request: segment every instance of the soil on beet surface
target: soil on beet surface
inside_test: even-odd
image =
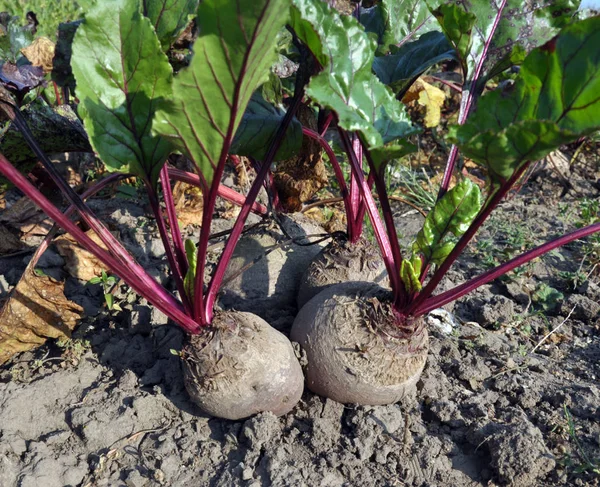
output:
[[[439,330],[437,317],[430,317],[430,355],[416,390],[400,404],[374,407],[345,406],[305,392],[300,404],[283,418],[264,413],[243,421],[228,421],[202,416],[190,401],[183,384],[180,359],[171,352],[181,350],[183,333],[140,299],[121,293],[123,313],[108,313],[102,307],[102,292],[68,279],[68,295],[85,306],[87,316],[65,349],[52,342],[36,351],[21,354],[0,368],[0,486],[58,486],[401,486],[599,486],[600,443],[600,291],[597,274],[577,286],[558,272],[576,272],[582,259],[582,244],[573,244],[504,279],[497,280],[450,307],[458,323],[448,334]],[[476,273],[474,260],[504,258],[497,250],[487,256],[485,239],[496,240],[508,255],[519,243],[513,227],[534,216],[523,230],[527,246],[574,226],[574,218],[564,214],[564,204],[574,209],[582,195],[571,192],[559,199],[561,188],[549,174],[525,188],[523,193],[506,203],[444,284],[445,289]],[[146,240],[151,225],[122,201],[102,200],[97,203],[126,243],[134,249],[144,243],[151,252],[145,264],[164,280],[165,272],[159,242]],[[0,261],[0,284],[14,285],[25,264],[22,256]],[[62,274],[62,262],[57,254],[49,253],[42,264],[49,273]],[[563,299],[539,298],[542,283],[562,292]],[[598,198],[597,189],[589,184],[587,197]],[[398,217],[399,230],[414,222]],[[533,348],[552,331],[556,330],[533,353]],[[398,216],[408,210],[397,206]],[[285,331],[285,318],[277,326]]]

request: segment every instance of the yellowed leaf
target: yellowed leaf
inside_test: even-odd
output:
[[[26,269],[21,279],[10,295],[0,311],[0,364],[4,363],[17,353],[35,348],[41,345],[49,338],[70,337],[71,332],[83,314],[83,308],[65,297],[64,292],[64,284],[47,276],[36,276],[31,263]]]
[[[51,72],[53,67],[53,60],[55,49],[55,45],[53,41],[45,37],[39,37],[34,40],[32,44],[25,48],[21,49],[22,54],[35,66],[41,66],[45,73]]]
[[[54,241],[56,248],[60,255],[64,258],[66,271],[73,277],[83,281],[88,281],[94,277],[100,276],[104,267],[98,259],[92,254],[80,246],[70,234],[65,234]],[[97,235],[89,229],[86,233],[93,241],[105,249],[106,248]]]
[[[412,85],[404,96],[402,102],[407,103],[414,101],[425,108],[425,114],[424,125],[427,127],[435,127],[440,124],[441,116],[441,109],[444,103],[446,95],[442,90],[420,79],[416,79],[418,80]]]

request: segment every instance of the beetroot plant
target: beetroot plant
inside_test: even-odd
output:
[[[331,110],[376,235],[388,275],[391,292],[372,283],[350,282],[333,286],[319,293],[302,308],[293,325],[291,338],[299,342],[308,355],[307,382],[313,391],[344,403],[381,404],[397,401],[418,378],[426,360],[428,340],[423,317],[427,313],[450,302],[557,247],[600,230],[598,223],[579,229],[526,252],[448,291],[434,294],[441,280],[500,201],[533,163],[561,146],[600,129],[600,57],[595,45],[600,41],[600,17],[569,23],[573,5],[540,2],[530,3],[473,1],[456,4],[429,5],[431,11],[409,17],[419,23],[411,27],[398,2],[382,1],[376,7],[379,12],[362,12],[370,18],[379,18],[379,36],[392,44],[378,47],[376,38],[367,36],[353,17],[342,17],[318,0],[296,0],[292,9],[292,26],[324,69],[311,79],[305,92],[316,103]],[[453,144],[437,203],[427,216],[411,247],[403,253],[399,244],[384,181],[384,168],[402,146],[396,141],[410,131],[406,116],[389,88],[372,75],[371,67],[400,95],[409,83],[440,56],[458,59],[464,79],[459,125],[452,127],[447,137]],[[489,179],[485,195],[469,178],[462,178],[453,188],[449,188],[459,152],[486,169]],[[515,64],[522,64],[515,82],[479,97],[491,78]],[[432,23],[437,20],[446,37],[435,36],[437,42],[452,45],[452,53],[432,48],[425,56],[419,47],[433,43]],[[393,36],[403,30],[414,38],[422,28],[430,31],[411,43]],[[378,209],[370,189],[373,180],[381,204]],[[369,178],[365,177],[359,154],[368,162]],[[534,44],[542,45],[524,56]],[[358,138],[360,151],[353,150]]]
[[[186,386],[193,400],[207,413],[236,420],[264,410],[283,415],[297,403],[303,390],[303,376],[289,340],[258,317],[249,313],[215,311],[215,301],[227,266],[250,211],[265,211],[255,200],[272,161],[297,146],[300,133],[294,115],[303,96],[300,85],[286,113],[275,110],[248,110],[256,100],[255,92],[266,79],[276,59],[276,38],[287,22],[290,0],[215,0],[171,2],[142,2],[138,0],[109,0],[92,6],[74,36],[70,63],[76,84],[75,94],[79,102],[78,111],[95,152],[113,174],[98,183],[99,188],[127,173],[143,181],[178,293],[172,294],[143,269],[56,171],[33,136],[15,104],[5,98],[3,106],[72,207],[64,215],[0,154],[0,171],[84,247],[137,292],[189,333],[182,353]],[[172,179],[184,180],[201,186],[204,206],[198,243],[182,240],[170,185]],[[243,204],[213,274],[205,284],[209,238],[216,201],[221,194]],[[259,174],[246,197],[229,192],[220,183],[229,154],[259,153],[262,162]],[[189,65],[174,75],[165,52],[195,13],[199,32]],[[175,150],[190,158],[196,170],[193,175],[167,168],[167,157]],[[107,250],[98,245],[68,217],[73,209],[101,240]],[[256,123],[263,127],[257,148]],[[254,118],[254,124],[244,119],[246,111]],[[166,217],[161,213],[161,188]]]

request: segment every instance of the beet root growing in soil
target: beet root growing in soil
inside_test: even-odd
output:
[[[363,282],[350,282],[332,286],[317,295],[302,308],[292,325],[291,338],[299,343],[305,352],[308,363],[306,370],[307,386],[314,392],[340,402],[367,405],[377,405],[394,403],[402,399],[410,388],[416,384],[426,363],[428,348],[428,334],[422,318],[411,319],[408,323],[400,325],[390,303],[391,293],[375,284]]]
[[[211,328],[202,334],[189,336],[182,352],[185,386],[192,400],[207,414],[233,420],[249,417],[263,411],[270,411],[277,415],[287,414],[299,402],[304,386],[304,379],[300,365],[289,340],[259,317],[248,312],[222,312],[215,316]]]
[[[357,242],[351,243],[345,238],[340,239],[334,238],[312,261],[304,273],[301,280],[297,299],[298,307],[301,308],[316,295],[331,286],[339,283],[359,281],[385,283],[386,270],[378,247],[363,236]]]

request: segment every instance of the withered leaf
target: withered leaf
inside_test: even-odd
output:
[[[54,242],[58,252],[65,259],[65,269],[72,277],[86,282],[95,277],[100,276],[105,268],[95,256],[80,246],[70,234],[66,234],[57,238]],[[92,240],[106,250],[105,246],[101,241],[99,237],[90,229],[86,233]]]
[[[77,322],[83,314],[83,308],[65,297],[64,292],[64,284],[46,276],[37,276],[31,263],[26,269],[21,279],[10,295],[0,311],[0,364],[4,363],[17,353],[33,349],[41,345],[49,338],[69,337]]]
[[[415,100],[421,106],[425,108],[425,114],[424,125],[429,128],[439,125],[441,118],[441,112],[446,96],[442,90],[420,79],[418,79],[409,89],[402,100],[405,104]]]
[[[33,66],[38,66],[42,68],[45,73],[51,72],[53,68],[53,60],[55,49],[55,45],[53,41],[46,37],[38,37],[28,47],[21,49],[22,54],[31,62]]]
[[[304,202],[310,199],[322,188],[326,186],[328,182],[326,169],[323,161],[319,142],[304,136],[301,149],[298,155],[286,160],[278,162],[274,175],[274,181],[282,204],[286,212],[300,211]],[[297,116],[301,123],[305,126],[316,129],[317,124],[315,114],[306,106],[302,105],[299,110]]]
[[[200,224],[202,219],[203,209],[203,202],[202,193],[200,189],[194,186],[181,182],[177,182],[173,189],[173,196],[177,213],[177,217],[180,224],[183,227],[194,224]]]
[[[7,88],[19,91],[27,91],[41,84],[44,78],[44,72],[41,67],[30,65],[17,66],[16,64],[9,62],[4,62],[0,67],[0,80]]]

